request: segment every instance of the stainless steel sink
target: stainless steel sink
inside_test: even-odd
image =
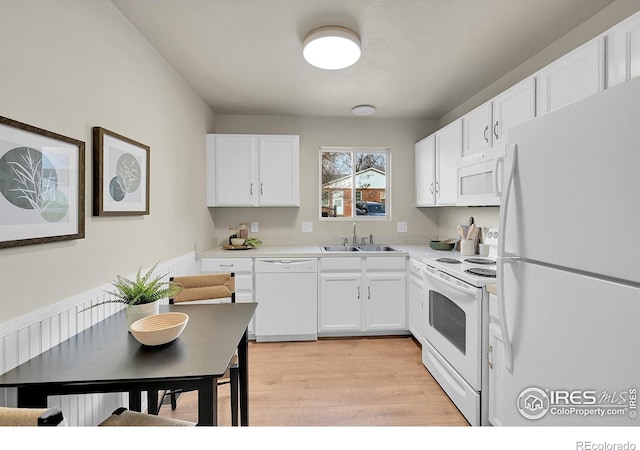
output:
[[[323,246],[321,247],[322,251],[329,252],[349,252],[358,251],[358,249],[356,246],[348,245],[343,245],[339,246]]]
[[[366,245],[362,246],[358,246],[359,251],[378,252],[398,251],[397,250],[391,247],[383,245]]]
[[[383,245],[341,245],[339,246],[322,246],[321,250],[325,252],[353,252],[357,251],[362,252],[393,252],[398,250],[391,247]]]

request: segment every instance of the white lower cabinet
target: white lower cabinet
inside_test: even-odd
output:
[[[254,301],[253,286],[253,258],[202,258],[200,261],[200,271],[202,274],[213,273],[234,273],[236,280],[236,302],[241,303],[249,303]],[[248,334],[251,339],[255,336],[255,327],[253,318],[249,325]]]
[[[342,258],[321,258],[320,263],[320,288],[318,319],[318,331],[320,336],[381,334],[406,332],[406,292],[407,288],[406,257],[346,257]]]

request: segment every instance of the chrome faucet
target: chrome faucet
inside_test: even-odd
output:
[[[353,225],[353,245],[357,245],[356,227],[356,222],[354,222]]]

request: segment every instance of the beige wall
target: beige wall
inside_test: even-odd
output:
[[[197,245],[204,249],[213,245],[214,225],[205,200],[205,134],[214,130],[216,116],[142,37],[109,1],[35,1],[1,0],[0,8],[0,115],[83,141],[86,146],[85,203],[86,239],[0,250],[0,323],[43,308],[101,285],[115,278],[116,274],[129,275],[143,267],[188,253]],[[151,147],[150,216],[106,218],[92,217],[92,147],[91,128],[100,125]]]
[[[301,204],[300,208],[211,208],[216,224],[218,242],[225,239],[229,228],[241,222],[258,221],[259,233],[250,233],[267,244],[302,244],[337,243],[342,237],[351,236],[353,220],[319,220],[319,149],[323,146],[350,147],[391,147],[391,220],[357,220],[357,231],[359,236],[368,236],[372,233],[378,243],[422,242],[437,235],[437,209],[415,208],[415,175],[414,162],[415,142],[434,131],[438,122],[434,120],[390,120],[370,118],[336,119],[324,118],[260,116],[216,115],[216,133],[299,134],[300,140],[301,156],[300,160]],[[397,233],[398,221],[408,222],[408,233]],[[313,222],[313,233],[302,233],[302,222]]]

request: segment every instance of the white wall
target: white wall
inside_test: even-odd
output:
[[[300,135],[300,154],[301,206],[297,208],[211,208],[216,224],[218,242],[227,238],[229,227],[237,226],[241,222],[258,221],[260,232],[250,234],[271,245],[300,244],[339,243],[341,237],[352,236],[352,220],[319,220],[320,189],[319,152],[322,146],[349,147],[391,147],[391,220],[358,220],[357,225],[358,236],[368,236],[372,233],[378,243],[424,242],[437,235],[437,209],[415,208],[415,142],[434,131],[437,125],[436,120],[392,120],[369,118],[340,119],[300,117],[216,115],[216,133],[295,134]],[[398,221],[409,222],[408,233],[397,233]],[[302,233],[302,222],[312,222],[314,233]]]
[[[155,263],[193,251],[195,243],[200,249],[212,246],[215,228],[205,200],[205,134],[215,129],[215,115],[108,0],[59,0],[55,1],[1,0],[0,5],[0,115],[83,141],[86,146],[85,239],[0,250],[0,323],[25,315],[104,284],[119,274],[126,276]],[[92,147],[91,128],[99,125],[151,147],[150,215],[112,218],[92,217]]]

